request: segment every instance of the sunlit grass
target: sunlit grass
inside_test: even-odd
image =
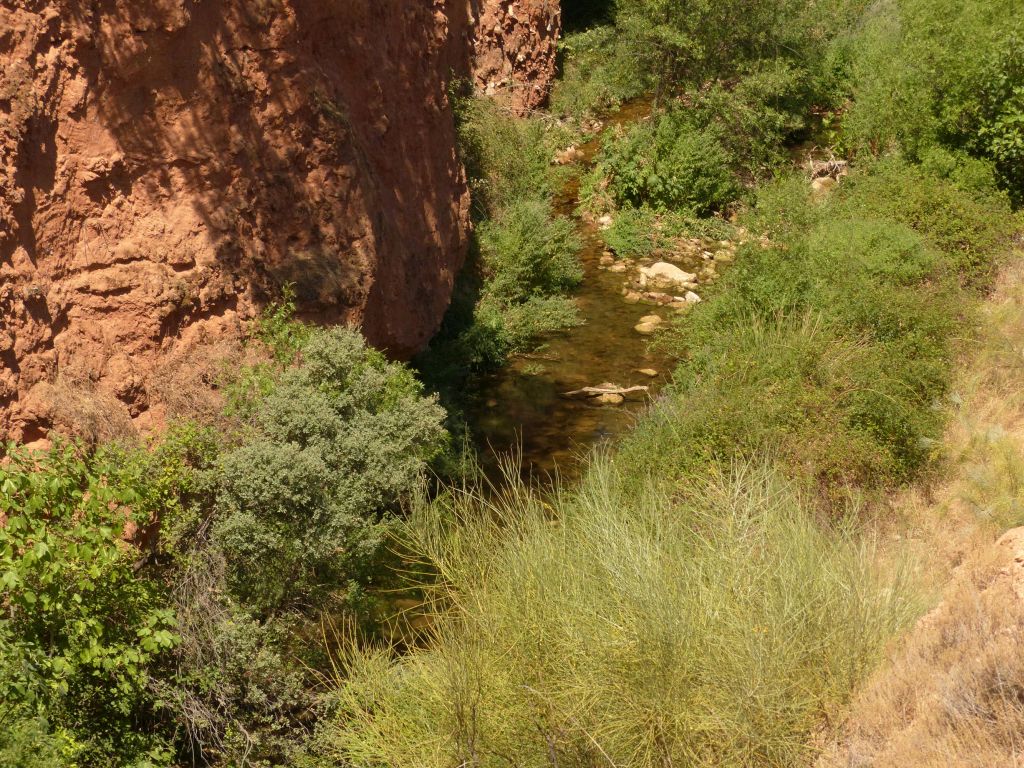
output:
[[[884,561],[871,542],[840,528],[823,531],[807,512],[799,494],[763,464],[743,464],[710,475],[704,483],[681,495],[654,486],[627,494],[611,458],[597,457],[580,488],[546,499],[517,482],[490,500],[465,491],[417,512],[407,528],[412,544],[438,571],[430,598],[438,612],[428,630],[427,649],[395,659],[387,649],[349,650],[336,679],[338,710],[325,739],[327,751],[347,764],[401,766],[494,765],[792,765],[805,754],[808,737],[844,704],[853,685],[878,658],[882,645],[915,614],[916,601],[899,565]]]

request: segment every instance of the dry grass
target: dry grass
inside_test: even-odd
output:
[[[63,435],[79,439],[87,446],[94,447],[102,443],[116,442],[132,442],[139,438],[126,406],[113,395],[98,389],[90,383],[74,381],[64,377],[59,377],[52,385],[43,385],[45,389],[35,394],[48,402],[51,409],[53,430]]]
[[[1024,764],[1024,654],[1019,653],[1024,643],[1024,531],[1018,528],[971,560],[970,566],[962,568],[942,603],[919,622],[895,658],[877,673],[858,697],[840,744],[833,745],[819,762],[819,768],[851,766],[935,768],[950,766],[1014,766]]]
[[[253,362],[255,344],[246,349],[238,339],[225,339],[215,342],[201,343],[185,348],[166,360],[154,373],[149,383],[149,390],[164,410],[166,421],[193,421],[206,424],[219,424],[223,417],[224,399],[220,390],[225,380],[243,365]]]
[[[948,583],[940,604],[922,620],[858,695],[839,740],[827,747],[818,767],[889,766],[1024,766],[1024,618],[1024,529],[1016,528],[992,543],[1003,530],[1024,524],[1021,490],[1024,485],[1024,268],[1019,255],[1005,271],[996,292],[984,306],[980,334],[971,342],[970,363],[963,371],[945,444],[951,455],[945,483],[932,493],[913,492],[896,505],[907,531],[930,553],[933,577]]]

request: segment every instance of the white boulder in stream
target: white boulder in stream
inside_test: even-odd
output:
[[[687,272],[672,264],[665,262],[659,262],[647,267],[640,267],[640,283],[642,287],[652,286],[670,288],[683,288],[692,283],[696,280],[696,275]]]

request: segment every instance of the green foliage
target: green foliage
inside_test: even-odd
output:
[[[283,286],[280,300],[270,303],[257,318],[253,335],[270,351],[273,358],[280,366],[289,364],[310,335],[310,327],[294,320],[296,309],[294,285],[289,283]]]
[[[944,396],[949,380],[953,339],[971,310],[970,296],[956,291],[959,283],[978,280],[991,266],[996,250],[1007,242],[1012,222],[1005,199],[980,196],[902,162],[890,161],[851,175],[827,203],[808,204],[805,179],[783,180],[764,189],[743,223],[753,231],[768,231],[772,246],[748,245],[739,252],[736,266],[723,276],[711,300],[701,304],[662,342],[687,361],[676,374],[674,397],[648,417],[624,445],[628,459],[675,478],[700,473],[705,463],[750,455],[770,448],[792,475],[809,477],[830,495],[848,485],[881,488],[905,481],[926,467],[943,424],[935,405]]]
[[[616,204],[636,206],[646,205],[660,209],[685,209],[701,214],[722,208],[738,195],[738,187],[731,170],[732,159],[714,134],[694,127],[680,111],[657,116],[648,123],[634,126],[622,136],[606,136],[601,153],[587,183],[588,190],[583,193],[593,198],[604,186]]]
[[[925,168],[894,158],[888,158],[878,163],[865,166],[864,170],[844,182],[845,189],[834,205],[839,215],[894,220],[917,231],[935,248],[944,252],[951,266],[965,280],[984,284],[993,274],[993,257],[1015,231],[1017,223],[1010,214],[1006,198],[991,187],[979,188],[980,174],[974,170],[974,186],[951,180],[929,173]]]
[[[456,108],[459,152],[469,178],[472,195],[474,217],[480,219],[493,216],[512,203],[526,199],[543,199],[551,196],[555,190],[550,161],[559,139],[549,136],[549,127],[539,119],[517,119],[507,114],[490,99],[456,93],[454,100]]]
[[[1009,189],[1017,204],[1024,202],[1024,34],[1019,30],[1011,34],[993,53],[982,73],[977,109],[977,136],[974,147],[979,153],[992,159],[1004,185]]]
[[[488,276],[488,291],[495,299],[508,304],[521,303],[533,297],[553,295],[570,290],[580,282],[584,274],[576,255],[582,246],[572,222],[563,217],[555,218],[551,216],[549,205],[543,201],[519,200],[505,209],[494,219],[481,224],[478,231],[484,267]]]
[[[434,604],[451,606],[431,620],[422,650],[393,658],[387,650],[350,648],[341,660],[333,722],[323,729],[317,765],[451,766],[460,765],[799,765],[807,758],[807,743],[825,717],[836,717],[858,679],[880,656],[888,638],[915,614],[913,595],[898,573],[894,577],[868,544],[840,530],[820,530],[802,499],[775,474],[756,465],[711,472],[683,493],[651,483],[634,493],[611,461],[598,458],[580,488],[545,499],[512,482],[495,500],[457,493],[413,519],[411,545],[439,570],[439,583],[428,592]]]
[[[46,721],[24,717],[12,716],[12,712],[8,709],[4,714],[3,722],[4,728],[0,735],[0,766],[7,768],[74,768],[78,749],[73,743],[50,733]],[[11,707],[11,702],[5,702],[6,707]]]
[[[648,258],[662,243],[656,224],[656,213],[648,208],[623,208],[613,219],[612,224],[603,234],[604,243],[620,258]]]
[[[859,33],[845,40],[852,66],[854,102],[844,121],[844,140],[852,149],[880,153],[897,147],[917,159],[938,143],[994,161],[1003,186],[1019,201],[1023,182],[1020,171],[1024,148],[1024,51],[1019,32],[1019,4],[1013,0],[901,0],[875,6]]]
[[[693,106],[689,112],[690,118],[701,129],[709,131],[719,138],[733,162],[753,176],[762,176],[786,160],[785,146],[793,140],[807,133],[811,126],[812,108],[830,104],[835,98],[828,88],[831,83],[819,83],[809,70],[784,59],[774,59],[754,65],[734,83],[717,82],[690,95]]]
[[[643,59],[614,26],[607,25],[565,35],[558,46],[563,60],[562,76],[553,86],[550,102],[551,113],[581,121],[589,115],[606,112],[633,98],[641,97],[653,87]]]
[[[300,352],[301,362],[278,377],[273,391],[261,402],[252,439],[222,457],[212,542],[225,553],[231,587],[241,603],[264,616],[295,606],[313,606],[351,580],[365,581],[380,543],[382,517],[415,485],[425,465],[443,446],[442,411],[432,399],[424,398],[419,384],[402,365],[388,362],[351,330],[337,328],[311,333]],[[273,571],[260,566],[274,561]]]
[[[785,56],[814,68],[825,55],[825,44],[831,35],[844,29],[865,3],[843,2],[808,3],[803,0],[771,0],[755,3],[738,0],[692,0],[682,3],[671,0],[621,0],[617,5],[616,24],[634,54],[643,58],[646,67],[662,92],[681,84],[698,86],[708,81],[729,78],[742,71],[747,64]]]
[[[5,664],[3,700],[38,712],[81,745],[82,762],[95,765],[116,757],[129,764],[160,753],[160,738],[145,736],[133,726],[153,705],[146,687],[151,668],[177,644],[174,613],[164,606],[157,582],[136,573],[135,562],[140,554],[124,541],[127,524],[149,524],[151,512],[131,482],[105,456],[83,457],[73,446],[59,446],[43,455],[9,447],[6,464],[0,465],[0,512],[7,520],[0,530],[0,579],[4,586],[4,617],[0,621],[0,647]]]
[[[417,363],[427,381],[446,395],[446,404],[454,408],[469,376],[501,365],[510,355],[531,349],[544,334],[566,328],[580,322],[574,304],[562,295],[576,286],[582,278],[582,269],[575,256],[581,245],[571,220],[553,214],[550,200],[559,180],[552,173],[550,161],[556,146],[564,146],[564,133],[539,120],[511,118],[486,99],[459,97],[459,148],[467,166],[478,224],[470,257],[457,283],[453,299],[439,333]]]
[[[291,283],[282,287],[282,299],[268,304],[256,319],[249,342],[258,344],[265,353],[265,358],[229,373],[224,389],[227,416],[251,421],[260,402],[273,391],[275,377],[281,369],[292,362],[301,347],[309,337],[309,326],[295,321],[294,317],[296,309],[294,287]]]

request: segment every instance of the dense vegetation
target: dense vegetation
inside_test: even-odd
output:
[[[465,476],[425,489],[430,468],[452,470],[444,410],[407,367],[388,361],[349,329],[313,329],[293,321],[288,292],[253,328],[247,363],[223,376],[223,412],[202,422],[178,423],[148,446],[59,444],[40,454],[8,446],[1,467],[0,766],[290,765],[294,766],[795,765],[810,758],[814,737],[841,715],[853,688],[920,606],[898,554],[879,549],[866,522],[882,494],[925,476],[936,464],[953,362],[1009,240],[1022,224],[1010,208],[1024,193],[1024,49],[1013,0],[856,2],[622,0],[576,8],[550,116],[517,121],[483,98],[457,94],[461,148],[472,186],[476,232],[473,256],[440,336],[418,365],[434,386],[457,384],[578,319],[565,294],[581,279],[574,229],[551,203],[563,179],[549,164],[554,150],[580,134],[591,117],[641,93],[657,100],[651,120],[601,135],[602,151],[581,184],[585,209],[615,214],[607,237],[618,253],[651,254],[678,233],[721,231],[743,240],[736,263],[700,304],[657,340],[681,359],[673,383],[620,447],[595,456],[579,485],[543,493],[513,480],[481,491]],[[807,173],[793,164],[793,147],[810,139],[852,168],[832,192],[811,195]],[[419,589],[428,618],[394,640],[388,588]]]
[[[677,228],[713,211],[730,210],[744,240],[734,267],[703,302],[658,341],[683,359],[672,386],[612,456],[596,456],[579,486],[543,497],[514,482],[496,496],[457,492],[418,512],[404,527],[408,543],[440,577],[428,593],[434,617],[420,652],[396,655],[386,647],[349,646],[339,666],[334,721],[317,740],[323,764],[400,765],[792,765],[805,763],[823,723],[836,722],[858,679],[876,662],[884,643],[916,613],[916,598],[896,555],[873,549],[869,524],[881,493],[923,476],[937,461],[957,341],[973,324],[972,311],[1021,221],[1010,212],[1015,188],[989,146],[967,146],[937,131],[927,143],[861,141],[842,119],[870,111],[874,17],[885,12],[891,29],[913,27],[936,56],[957,56],[944,30],[920,24],[916,5],[758,4],[622,2],[614,27],[583,31],[567,41],[566,75],[553,106],[569,119],[651,89],[663,104],[649,123],[603,135],[604,149],[584,186],[589,209],[613,212],[616,252],[658,248],[652,224]],[[856,162],[834,192],[812,195],[806,171],[792,171],[786,147],[812,136]],[[1010,36],[1012,12],[991,13],[982,13],[994,57]],[[885,66],[894,71],[919,66],[892,48]],[[848,35],[845,21],[864,12],[861,34]],[[886,100],[871,117],[885,126],[892,102]],[[938,87],[920,108],[937,109]]]
[[[187,762],[282,764],[302,745],[317,708],[316,671],[325,667],[321,621],[335,614],[370,623],[387,553],[382,544],[402,500],[418,487],[427,463],[446,447],[442,410],[404,366],[389,362],[349,329],[313,330],[292,323],[287,300],[269,311],[252,343],[261,347],[260,360],[229,377],[226,419],[216,427],[185,423],[173,428],[148,451],[111,445],[90,453],[70,444],[32,455],[11,447],[0,471],[0,503],[8,521],[0,530],[0,554],[7,605],[0,629],[6,728],[0,738],[0,756],[40,753],[45,765],[164,765],[180,757]]]

